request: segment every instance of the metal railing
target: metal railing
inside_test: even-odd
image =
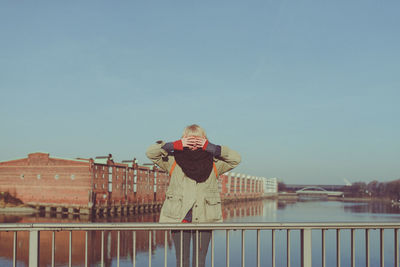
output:
[[[52,232],[51,256],[52,266],[55,266],[55,233],[59,231],[69,231],[68,260],[68,266],[72,266],[72,231],[85,231],[85,266],[88,266],[88,233],[95,231],[101,233],[101,260],[100,265],[104,267],[104,231],[112,231],[117,233],[117,266],[120,267],[120,243],[121,231],[132,231],[132,266],[136,267],[136,231],[148,231],[148,241],[152,240],[153,232],[164,231],[165,235],[164,244],[164,266],[167,267],[167,235],[170,230],[176,230],[181,231],[181,243],[183,230],[195,230],[197,238],[200,230],[211,230],[211,266],[215,267],[215,243],[214,236],[216,231],[225,231],[226,239],[226,266],[230,267],[230,231],[241,231],[241,266],[245,267],[245,233],[249,230],[256,230],[256,266],[261,267],[260,254],[260,242],[271,242],[270,261],[271,266],[276,267],[276,230],[286,230],[286,266],[290,267],[291,261],[290,255],[291,241],[291,230],[300,230],[300,243],[301,267],[312,267],[312,231],[321,231],[321,263],[317,265],[326,267],[326,230],[336,230],[336,266],[341,267],[341,231],[346,229],[350,231],[351,266],[354,267],[356,263],[355,258],[356,245],[355,230],[365,231],[365,266],[370,267],[370,229],[379,230],[379,240],[380,266],[384,267],[385,261],[384,254],[384,231],[393,231],[394,236],[393,252],[394,250],[393,266],[399,267],[399,256],[398,233],[400,223],[377,223],[229,223],[207,224],[172,224],[150,223],[89,223],[67,224],[44,223],[24,224],[0,224],[0,232],[13,232],[13,266],[16,267],[17,243],[17,233],[22,232],[29,232],[29,267],[39,267],[40,232]],[[271,230],[271,240],[261,240],[260,231]],[[148,266],[152,266],[152,245],[149,241],[148,254]],[[180,261],[182,266],[182,246],[181,246]],[[197,250],[196,255],[196,266],[198,263]],[[197,242],[196,248],[200,247]]]

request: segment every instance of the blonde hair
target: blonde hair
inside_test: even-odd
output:
[[[203,137],[207,138],[205,130],[198,125],[197,124],[193,124],[188,126],[184,129],[182,137],[192,136],[196,136]]]

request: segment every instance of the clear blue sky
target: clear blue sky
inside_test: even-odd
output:
[[[0,1],[0,126],[0,161],[24,157],[31,152],[44,151],[58,157],[93,157],[112,153],[116,160],[138,158],[141,163],[148,162],[145,156],[146,148],[156,140],[172,141],[179,138],[184,127],[195,122],[204,127],[211,142],[226,145],[242,153],[242,163],[235,171],[257,176],[277,177],[288,183],[343,184],[343,177],[351,181],[391,180],[400,178],[400,16],[400,2],[396,0],[312,1],[228,1]]]

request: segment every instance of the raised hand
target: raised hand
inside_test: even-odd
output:
[[[183,147],[187,147],[192,150],[202,149],[207,140],[207,139],[203,137],[193,136],[187,136],[189,137],[184,137],[181,139]]]
[[[193,137],[195,136],[190,136],[188,137],[184,137],[181,139],[182,143],[182,144],[184,148],[187,147],[192,150],[196,150],[197,142],[195,138]]]
[[[207,140],[205,137],[197,137],[196,135],[195,139],[195,143],[196,149],[202,149],[205,144]]]

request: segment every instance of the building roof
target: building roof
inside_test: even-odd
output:
[[[50,157],[50,153],[44,152],[34,152],[28,154],[27,157],[23,158],[13,159],[0,162],[0,164],[3,163],[8,163],[20,161],[26,160],[30,158],[42,157],[50,159],[61,160],[79,162],[88,162],[88,160],[82,159],[61,158],[59,157]]]

